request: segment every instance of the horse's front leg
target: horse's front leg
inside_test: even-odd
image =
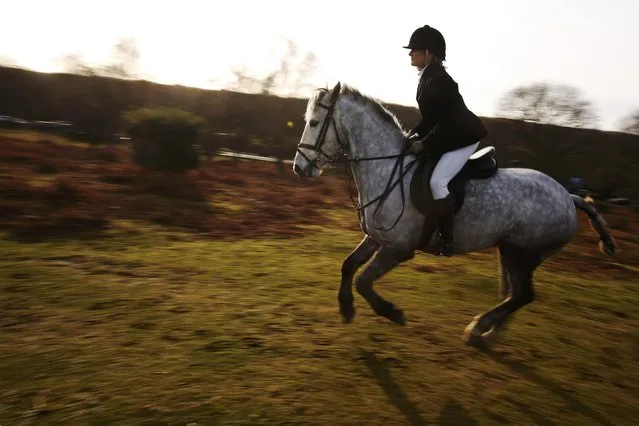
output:
[[[350,323],[355,315],[353,300],[352,283],[353,278],[358,268],[369,260],[377,249],[379,245],[367,235],[349,255],[344,261],[342,267],[342,276],[338,294],[339,305],[341,314],[345,323]]]
[[[403,262],[410,259],[414,256],[414,251],[405,249],[399,250],[388,247],[382,247],[367,267],[357,279],[356,286],[358,293],[364,297],[377,315],[385,317],[398,324],[405,325],[405,320],[403,311],[390,302],[381,297],[373,288],[374,281],[378,279],[398,265]]]

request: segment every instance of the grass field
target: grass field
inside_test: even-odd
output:
[[[380,280],[375,288],[406,311],[408,326],[400,327],[376,317],[362,299],[356,296],[357,315],[353,324],[343,325],[336,306],[341,262],[361,239],[343,182],[333,177],[306,183],[270,164],[219,160],[185,176],[172,177],[136,170],[122,149],[91,148],[30,134],[10,133],[0,139],[0,425],[449,425],[635,425],[639,423],[639,264],[639,219],[631,210],[615,209],[605,212],[621,250],[616,260],[598,253],[595,234],[581,216],[581,232],[571,246],[541,266],[536,275],[537,301],[520,311],[493,350],[484,352],[462,345],[462,331],[472,317],[497,303],[497,258],[492,250],[446,259],[419,255]]]

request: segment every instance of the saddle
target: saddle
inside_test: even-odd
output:
[[[495,156],[495,147],[491,146],[487,146],[472,155],[457,175],[449,182],[448,189],[453,198],[455,207],[455,214],[461,209],[464,203],[466,184],[469,180],[480,179],[485,179],[493,176],[498,170],[498,165]],[[433,198],[429,182],[439,157],[426,157],[418,166],[411,181],[410,188],[410,196],[413,203],[419,212],[427,216],[433,215]]]

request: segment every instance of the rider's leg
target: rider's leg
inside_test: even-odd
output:
[[[477,148],[480,142],[448,152],[443,155],[434,169],[430,181],[430,185],[435,203],[436,212],[441,239],[440,251],[440,255],[452,256],[454,251],[453,246],[453,234],[454,202],[449,192],[448,187],[449,182],[457,175]]]

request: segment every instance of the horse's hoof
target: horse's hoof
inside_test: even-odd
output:
[[[491,330],[481,335],[482,342],[483,348],[487,349],[491,349],[494,346],[498,339],[498,336],[499,332],[494,330],[495,329],[491,329]]]
[[[466,338],[473,334],[479,336],[479,334],[474,332],[475,329],[480,318],[476,317],[466,326],[464,330],[464,334],[465,338]]]
[[[464,342],[469,346],[478,347],[484,347],[484,341],[482,335],[477,332],[476,330],[479,319],[478,317],[475,317],[466,327],[464,331],[463,338]]]
[[[377,315],[388,319],[393,322],[403,326],[406,322],[403,311],[395,306],[392,302],[382,301],[374,310]]]
[[[473,334],[467,334],[469,335],[464,335],[464,341],[466,345],[479,349],[487,349],[486,342],[483,337],[484,336]]]
[[[403,310],[402,310],[398,308],[392,308],[392,309],[388,314],[384,316],[393,322],[402,326],[406,326],[406,320],[404,315]]]
[[[351,324],[355,316],[355,309],[353,305],[341,306],[340,304],[340,311],[342,318],[342,322],[345,324]]]
[[[497,339],[498,332],[493,329],[487,332],[480,334],[477,329],[477,324],[479,320],[479,317],[477,317],[464,329],[464,335],[463,339],[466,345],[481,349],[488,350],[493,346]]]

